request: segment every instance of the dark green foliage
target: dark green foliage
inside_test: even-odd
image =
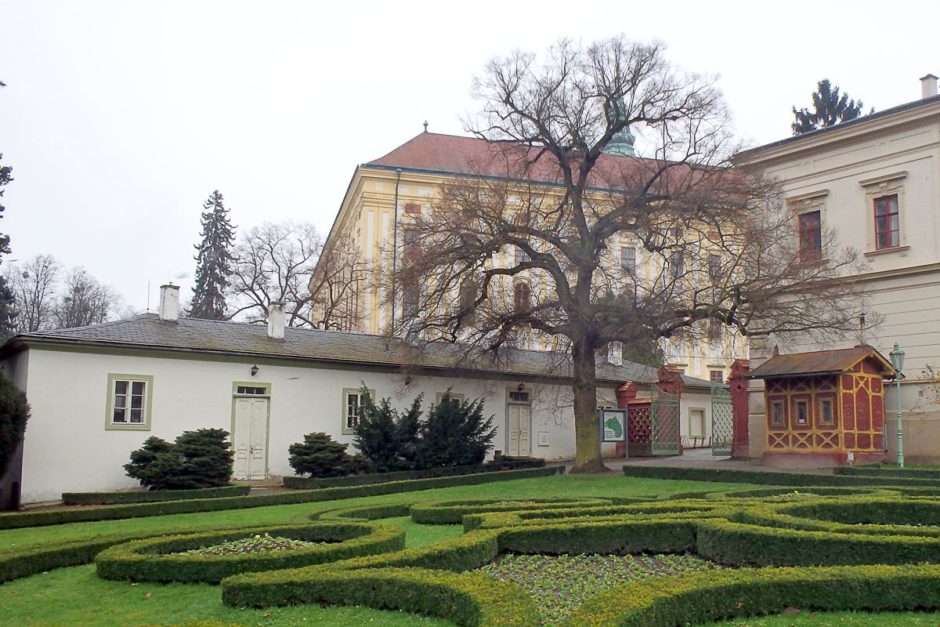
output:
[[[341,477],[326,478],[306,477],[284,477],[283,482],[286,487],[296,489],[311,489],[384,483],[413,479],[422,479],[440,477],[447,477],[497,471],[505,471],[532,468],[545,468],[545,463],[544,459],[503,457],[499,462],[494,460],[478,465],[429,468],[421,470],[410,470],[382,473],[371,473]]]
[[[460,524],[465,515],[492,512],[515,511],[521,509],[536,509],[540,512],[547,511],[557,508],[570,508],[575,507],[584,508],[600,505],[607,505],[611,503],[606,499],[527,499],[519,501],[492,500],[422,503],[416,504],[411,507],[411,517],[417,524]]]
[[[73,508],[15,513],[0,513],[0,530],[27,527],[101,520],[109,520],[188,513],[250,508],[345,499],[466,485],[474,485],[492,482],[549,476],[559,472],[559,466],[501,472],[478,473],[467,475],[391,482],[371,485],[328,488],[313,490],[208,499],[197,499],[96,507],[79,509]]]
[[[200,429],[193,431],[184,431],[172,444],[155,436],[148,437],[143,447],[131,453],[131,462],[124,466],[127,475],[140,481],[141,485],[157,490],[193,489],[226,486],[231,478],[233,462],[233,453],[228,441],[228,432],[220,429]]]
[[[100,553],[95,559],[98,575],[106,579],[167,582],[203,582],[216,583],[225,577],[239,573],[293,568],[400,550],[404,548],[405,533],[401,528],[385,525],[335,521],[328,523],[317,522],[295,525],[257,526],[144,539],[114,546]],[[300,540],[324,542],[316,545],[294,550],[226,555],[185,554],[181,552],[264,533]]]
[[[585,602],[568,621],[571,626],[616,625],[627,627],[671,627],[675,625],[700,624],[738,617],[778,614],[790,608],[818,611],[897,611],[936,608],[940,592],[940,569],[934,566],[879,566],[748,569],[720,571],[671,578],[667,587],[661,581],[649,580],[610,589]]]
[[[716,469],[665,467],[625,464],[622,469],[625,476],[665,479],[743,483],[789,486],[863,486],[874,487],[881,486],[940,487],[940,481],[928,479],[882,477],[844,476],[804,473],[772,472],[730,469]]]
[[[492,446],[492,441],[495,436],[495,429],[492,425],[492,416],[488,418],[483,417],[484,402],[481,398],[471,401],[453,399],[448,389],[437,404],[432,405],[425,420],[420,426],[416,455],[416,468],[428,468],[440,466],[459,466],[481,464],[487,452]]]
[[[142,486],[151,486],[164,473],[164,463],[158,459],[162,456],[166,456],[172,450],[172,444],[163,439],[156,436],[150,436],[144,442],[142,447],[130,453],[130,463],[123,465],[127,476],[139,480]]]
[[[14,296],[12,291],[7,284],[5,277],[0,276],[0,339],[4,339],[13,334],[13,316]],[[0,165],[0,219],[5,208],[2,202],[4,191],[3,187],[14,180],[12,176],[12,167]],[[11,253],[9,235],[0,234],[0,256]],[[2,160],[2,153],[0,153],[0,160]]]
[[[142,491],[71,493],[62,493],[62,499],[65,505],[97,505],[143,503],[174,500],[219,498],[223,497],[246,496],[250,491],[250,486],[230,485],[220,487],[185,490]]]
[[[845,475],[890,478],[894,477],[931,479],[940,480],[940,469],[918,468],[898,468],[897,466],[881,465],[873,465],[871,466],[841,466],[833,468],[833,472],[838,475]]]
[[[296,473],[309,475],[313,477],[337,477],[364,472],[368,467],[368,462],[360,455],[350,456],[346,451],[348,445],[335,442],[327,433],[317,432],[305,434],[303,443],[294,443],[289,448],[289,463]]]
[[[223,602],[232,606],[263,606],[308,603],[341,604],[393,609],[448,619],[461,626],[512,625],[519,627],[536,627],[540,622],[531,597],[519,588],[481,574],[456,574],[417,568],[383,568],[370,571],[356,571],[317,569],[297,583],[282,585],[277,578],[278,573],[270,573],[270,579],[262,582],[243,583],[248,576],[236,576],[223,581]]]
[[[201,242],[195,246],[198,252],[195,258],[197,262],[192,300],[189,312],[189,317],[202,319],[221,320],[226,319],[226,295],[229,285],[229,278],[233,271],[232,247],[234,240],[234,228],[228,217],[228,210],[224,207],[222,194],[216,189],[203,205],[204,211],[201,217]]]
[[[423,470],[442,467],[473,466],[481,464],[492,444],[495,433],[491,418],[483,418],[483,400],[459,401],[452,397],[449,390],[442,397],[439,403],[432,405],[425,419],[420,420],[422,396],[418,396],[406,412],[400,413],[392,408],[388,397],[376,404],[363,387],[363,407],[356,429],[356,444],[363,455],[369,459],[378,473],[413,469]]]
[[[813,111],[806,108],[797,110],[795,105],[792,109],[795,120],[791,126],[794,135],[799,135],[854,119],[860,116],[864,106],[861,100],[857,102],[848,98],[847,93],[841,93],[838,86],[833,87],[828,79],[824,79],[818,82],[816,91],[812,94],[813,104]]]
[[[354,443],[360,453],[370,461],[375,471],[381,473],[406,469],[411,467],[400,453],[401,445],[399,441],[398,426],[400,419],[396,410],[392,408],[388,398],[383,398],[377,405],[364,387],[361,394],[362,405],[356,426]],[[420,407],[420,397],[415,401]]]
[[[29,416],[29,406],[23,393],[8,379],[0,374],[0,477],[5,473],[15,452],[23,437]]]

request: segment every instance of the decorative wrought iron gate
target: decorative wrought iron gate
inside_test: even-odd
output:
[[[730,390],[720,385],[713,385],[711,391],[712,439],[712,456],[730,456],[732,452],[733,436],[733,410]]]
[[[651,448],[652,456],[680,455],[680,408],[678,395],[659,391],[652,401],[651,410],[652,427]]]
[[[652,426],[651,421],[651,408],[649,402],[632,404],[628,407],[627,414],[628,435],[627,450],[629,457],[647,457],[651,455],[650,448]]]

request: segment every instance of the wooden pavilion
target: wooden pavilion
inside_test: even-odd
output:
[[[781,355],[776,354],[748,374],[749,379],[764,379],[766,443],[764,460],[777,465],[797,464],[799,459],[788,460],[786,456],[797,456],[808,462],[807,456],[814,456],[815,460],[839,464],[883,460],[886,454],[884,436],[884,379],[893,379],[897,374],[889,361],[872,346],[860,345],[852,348]]]

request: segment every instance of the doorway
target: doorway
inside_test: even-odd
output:
[[[510,391],[506,411],[506,454],[512,457],[527,456],[531,455],[531,408],[528,392],[516,391]]]
[[[267,478],[270,388],[268,384],[251,383],[245,384],[236,383],[234,387],[232,440],[234,452],[233,480],[259,480]]]

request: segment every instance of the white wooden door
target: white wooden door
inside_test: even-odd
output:
[[[507,450],[506,454],[509,456],[528,456],[531,450],[530,433],[530,408],[528,405],[516,404],[509,404],[507,407]]]
[[[268,424],[268,398],[256,398],[236,397],[235,402],[235,415],[233,441],[235,457],[234,461],[233,478],[242,480],[251,479],[266,479],[266,447]]]

